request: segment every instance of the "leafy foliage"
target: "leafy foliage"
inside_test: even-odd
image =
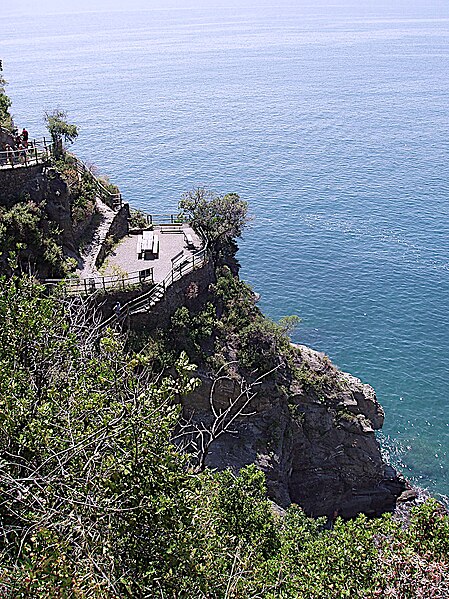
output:
[[[12,118],[9,110],[11,106],[11,101],[5,92],[5,87],[7,83],[3,76],[3,70],[1,60],[0,63],[0,126],[8,130],[12,130],[13,126]]]
[[[297,316],[285,317],[278,324],[265,317],[258,308],[256,304],[256,297],[250,286],[233,275],[228,267],[223,267],[218,272],[217,281],[213,288],[213,292],[221,302],[222,312],[221,316],[223,347],[233,336],[239,363],[249,369],[257,369],[261,372],[266,372],[279,366],[280,362],[290,360],[292,353],[289,334],[300,320]]]
[[[71,214],[75,228],[79,224],[89,219],[95,211],[96,187],[93,176],[89,171],[84,171],[80,177],[76,165],[76,160],[74,156],[67,151],[58,158],[53,157],[53,166],[61,175],[63,179],[68,185],[70,196]]]
[[[146,228],[148,225],[148,219],[144,212],[133,208],[130,212],[130,216],[129,223],[130,227],[138,229]]]
[[[195,368],[184,354],[178,357],[170,374],[156,374],[158,345],[150,340],[145,352],[126,351],[122,336],[110,330],[100,336],[85,305],[49,297],[30,278],[2,278],[0,287],[0,597],[92,599],[127,597],[240,599],[262,597],[269,599],[413,598],[446,597],[449,591],[449,517],[434,500],[414,509],[407,527],[389,515],[368,521],[363,515],[348,523],[338,518],[329,530],[323,519],[311,520],[295,505],[284,516],[276,515],[266,497],[264,475],[251,465],[236,474],[231,471],[192,473],[187,459],[171,442],[179,419],[179,397],[196,387]],[[191,315],[184,312],[177,314],[177,326],[190,321]]]
[[[188,215],[193,227],[207,239],[210,249],[215,256],[233,255],[237,249],[235,240],[241,236],[244,227],[248,220],[247,212],[248,208],[247,202],[241,200],[238,194],[234,193],[223,195],[218,195],[203,187],[199,187],[183,194],[178,208]]]
[[[69,270],[70,266],[64,257],[59,239],[60,232],[54,223],[48,219],[42,205],[38,205],[30,201],[22,201],[15,204],[9,209],[0,206],[0,248],[1,264],[0,269],[4,272],[11,272],[18,269],[35,272],[44,272],[52,276],[63,276]],[[18,260],[13,264],[9,259],[12,253]]]
[[[51,112],[45,112],[44,119],[48,130],[52,138],[54,154],[56,158],[60,158],[63,154],[63,141],[67,143],[72,143],[78,135],[78,129],[76,125],[67,122],[67,112],[60,109],[56,109]]]

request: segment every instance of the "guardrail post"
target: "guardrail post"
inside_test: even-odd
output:
[[[86,294],[86,296],[88,292],[87,291],[87,286],[86,279],[82,280],[84,281],[84,286]]]
[[[36,141],[34,138],[33,142],[34,146],[34,149],[36,164],[38,160],[37,153],[37,148]]]
[[[105,284],[105,280],[103,275],[102,279],[103,285],[103,289],[106,290]]]

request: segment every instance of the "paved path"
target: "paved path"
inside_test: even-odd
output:
[[[159,252],[157,258],[150,257],[149,251],[144,258],[138,258],[137,251],[137,235],[130,235],[124,238],[106,259],[104,271],[104,275],[110,275],[117,274],[117,271],[128,274],[150,268],[153,268],[153,275],[155,283],[161,281],[171,272],[172,266],[171,260],[183,250],[185,256],[191,256],[191,251],[187,247],[183,233],[190,233],[194,242],[196,249],[200,249],[202,246],[201,241],[191,228],[185,224],[181,233],[165,232],[161,232],[160,227],[154,226],[154,232],[159,236]]]
[[[81,252],[82,266],[78,273],[81,279],[88,278],[94,276],[101,276],[95,266],[95,262],[102,243],[105,239],[108,233],[110,225],[116,213],[116,212],[109,207],[97,197],[96,202],[96,206],[98,213],[99,223],[94,232],[92,240],[86,248]]]

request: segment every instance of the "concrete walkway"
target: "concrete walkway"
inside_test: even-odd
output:
[[[153,232],[159,237],[159,252],[157,257],[152,257],[148,251],[144,257],[139,258],[137,252],[137,235],[129,235],[120,242],[106,259],[103,269],[105,275],[112,275],[121,273],[125,273],[129,274],[146,269],[153,268],[153,276],[155,282],[160,282],[171,272],[172,266],[172,259],[182,251],[186,257],[192,255],[192,250],[203,247],[200,240],[189,225],[184,224],[180,232],[165,232],[161,231],[161,227],[156,225]],[[195,247],[189,248],[187,246],[184,233],[189,233],[192,237]]]
[[[100,274],[95,266],[95,262],[102,244],[108,234],[110,225],[116,214],[112,209],[99,199],[97,197],[96,202],[96,206],[98,214],[99,223],[94,232],[91,240],[87,247],[81,252],[82,264],[80,269],[77,274],[83,279],[91,277],[100,276]]]

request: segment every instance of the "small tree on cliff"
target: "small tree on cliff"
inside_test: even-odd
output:
[[[190,217],[193,228],[202,234],[208,242],[210,249],[215,256],[221,258],[234,255],[237,249],[235,241],[242,234],[244,226],[248,221],[248,204],[235,193],[231,193],[224,195],[218,195],[202,186],[183,194],[178,207]]]
[[[12,118],[9,112],[9,109],[11,105],[11,101],[9,97],[5,94],[5,86],[7,83],[3,76],[3,69],[2,62],[0,59],[0,126],[5,128],[11,130],[13,126]]]
[[[78,128],[73,124],[69,124],[67,121],[67,112],[57,109],[52,112],[45,112],[44,119],[48,130],[52,138],[53,144],[53,150],[54,156],[58,159],[64,154],[63,142],[72,143],[78,135]]]

